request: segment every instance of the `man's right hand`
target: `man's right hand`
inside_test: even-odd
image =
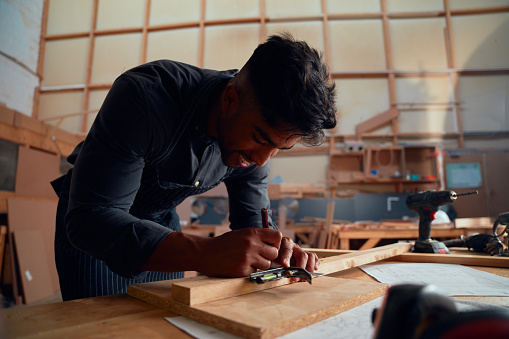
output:
[[[232,231],[217,237],[204,237],[178,232],[170,233],[160,244],[141,270],[164,272],[196,271],[209,276],[236,277],[247,276],[258,269],[263,270],[269,269],[272,261],[277,258],[282,238],[281,232],[271,229],[253,228],[248,228]]]
[[[270,268],[271,262],[277,258],[280,245],[282,239],[282,235],[279,231],[271,229],[254,228],[248,227],[248,228],[227,232],[220,236],[212,238],[207,238],[201,244],[199,250],[203,259],[198,271],[209,276],[222,276],[235,277],[246,276],[254,272],[258,269],[265,270]]]

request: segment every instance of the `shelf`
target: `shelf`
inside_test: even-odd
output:
[[[364,152],[362,151],[357,151],[345,152],[341,150],[334,150],[330,152],[331,157],[332,156],[348,156],[355,157],[364,156]]]
[[[328,178],[329,187],[333,190],[340,189],[340,186],[358,186],[359,191],[363,191],[370,185],[378,185],[383,191],[399,193],[405,191],[413,191],[435,189],[441,189],[442,183],[442,170],[438,158],[440,154],[438,147],[429,145],[423,146],[410,145],[406,146],[392,146],[366,145],[362,152],[345,152],[340,148],[331,150],[330,154]],[[408,180],[403,177],[392,177],[397,171],[400,175],[415,174],[420,175],[418,180]],[[423,179],[426,177],[435,177],[431,180]],[[392,185],[392,188],[384,187],[384,185]],[[376,176],[371,173],[377,171]],[[380,190],[372,187],[373,190]]]
[[[388,179],[365,179],[363,180],[343,180],[335,181],[336,184],[401,184],[438,184],[440,180],[410,180]]]

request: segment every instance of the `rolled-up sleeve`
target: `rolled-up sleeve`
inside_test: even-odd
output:
[[[71,181],[68,212],[65,219],[69,240],[77,248],[104,261],[111,270],[122,276],[131,277],[138,275],[142,266],[148,259],[162,240],[172,231],[149,220],[141,220],[129,214],[129,210],[138,191],[146,157],[154,143],[151,119],[142,86],[138,86],[135,80],[122,75],[116,81],[109,92],[76,160]]]

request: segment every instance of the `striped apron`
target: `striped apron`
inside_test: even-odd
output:
[[[136,278],[125,278],[111,271],[104,262],[77,249],[68,241],[64,219],[67,211],[70,181],[72,172],[72,168],[63,179],[57,211],[55,242],[55,259],[63,301],[69,300],[122,293],[127,293],[127,285],[138,283],[183,278],[184,272],[165,273],[159,272],[144,272]],[[142,214],[140,210],[130,213],[141,219],[151,220],[174,231],[181,231],[179,216],[176,212],[176,206],[187,197],[205,192],[217,186],[221,181],[211,186],[201,187],[168,183],[156,189],[152,186],[153,197],[167,201],[168,207],[164,212],[146,211]],[[156,179],[157,169],[150,166],[148,170],[144,170],[143,181],[147,182]]]

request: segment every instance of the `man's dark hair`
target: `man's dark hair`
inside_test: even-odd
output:
[[[284,126],[297,135],[301,135],[303,142],[311,146],[318,145],[323,142],[325,135],[323,130],[335,127],[337,123],[335,101],[335,83],[329,83],[329,75],[328,68],[322,58],[322,54],[303,41],[297,41],[288,32],[283,34],[270,36],[266,42],[258,46],[244,67],[247,71],[248,81],[252,87],[257,101],[260,106],[264,118],[271,126]]]

